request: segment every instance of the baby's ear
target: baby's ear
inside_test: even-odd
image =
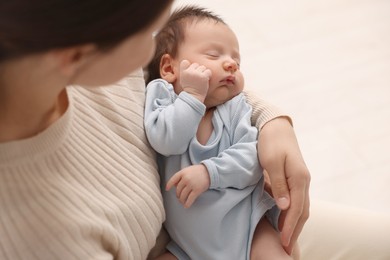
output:
[[[172,56],[168,54],[164,54],[161,59],[160,64],[160,74],[163,79],[170,83],[174,83],[175,82],[177,78],[177,74],[175,66],[175,61],[172,57]]]

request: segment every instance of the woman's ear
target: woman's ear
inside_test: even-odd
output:
[[[171,55],[167,54],[164,54],[161,59],[160,64],[160,74],[163,79],[170,83],[174,83],[175,82],[177,78],[177,74],[175,70],[175,62]]]
[[[51,59],[55,62],[56,66],[60,73],[67,77],[73,77],[78,71],[80,67],[87,63],[91,56],[96,52],[97,48],[94,44],[86,44],[78,46],[55,50],[49,53]]]

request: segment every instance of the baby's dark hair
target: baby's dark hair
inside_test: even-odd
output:
[[[206,19],[214,20],[216,23],[220,23],[227,24],[219,16],[208,10],[204,8],[192,5],[188,5],[175,10],[172,14],[166,25],[164,26],[156,36],[156,50],[155,54],[153,58],[149,64],[146,69],[147,79],[147,83],[155,79],[160,78],[160,65],[161,59],[164,54],[170,54],[174,59],[176,56],[180,45],[185,39],[185,28],[189,23],[202,21]]]

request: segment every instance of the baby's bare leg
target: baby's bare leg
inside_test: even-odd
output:
[[[250,255],[250,260],[260,260],[264,259],[267,260],[271,259],[280,260],[290,260],[294,259],[292,256],[288,255],[282,246],[279,235],[277,232],[264,217],[257,226],[253,237]]]
[[[177,259],[174,255],[169,252],[167,252],[163,254],[154,259],[155,260],[177,260]]]

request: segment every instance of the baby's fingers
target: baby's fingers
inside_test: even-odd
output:
[[[172,187],[177,185],[181,179],[181,174],[179,174],[177,173],[173,175],[169,180],[166,185],[166,191],[169,191]]]
[[[181,71],[185,70],[189,68],[191,64],[188,60],[182,60],[180,64],[180,69]]]
[[[188,196],[188,197],[184,205],[185,208],[190,208],[195,201],[198,196],[193,190]]]
[[[178,198],[179,198],[180,203],[185,206],[186,202],[188,199],[190,192],[191,194],[191,189],[187,186],[185,186],[181,192]]]
[[[210,78],[212,75],[212,73],[210,69],[205,69],[207,70],[203,70],[205,71],[203,72],[206,76]]]

